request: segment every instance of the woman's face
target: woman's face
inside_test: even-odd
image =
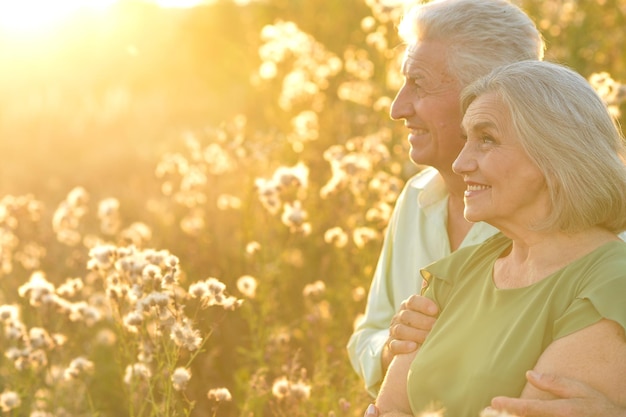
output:
[[[463,145],[460,134],[461,113],[459,103],[460,88],[457,81],[448,73],[446,58],[446,46],[438,42],[425,41],[414,44],[407,49],[402,68],[405,81],[392,104],[390,115],[394,120],[403,119],[409,131],[408,140],[411,146],[410,157],[413,162],[434,167],[441,171],[451,172],[451,165]]]
[[[468,108],[463,118],[462,129],[466,137],[465,145],[453,164],[454,171],[463,176],[467,187],[464,195],[466,219],[473,222],[485,221],[506,232],[507,228],[520,226],[525,228],[537,221],[545,218],[549,211],[549,195],[544,176],[522,147],[519,139],[513,127],[509,109],[496,93],[487,93],[476,98]]]

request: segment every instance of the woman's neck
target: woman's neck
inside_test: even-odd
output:
[[[497,288],[521,288],[542,280],[550,275],[589,253],[608,242],[618,240],[617,236],[602,228],[595,227],[584,231],[570,234],[559,232],[535,232],[529,231],[525,234],[512,237],[513,241],[511,248],[500,258],[495,263],[493,276]]]

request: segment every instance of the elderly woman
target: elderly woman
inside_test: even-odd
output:
[[[376,402],[383,416],[415,415],[427,409],[443,409],[449,417],[474,417],[497,396],[515,396],[523,398],[549,398],[547,394],[526,383],[526,370],[562,375],[585,382],[618,404],[626,403],[626,309],[622,300],[626,290],[626,244],[615,236],[626,228],[626,174],[624,141],[601,100],[583,77],[559,65],[532,61],[506,65],[467,87],[461,94],[465,145],[452,167],[466,182],[464,217],[473,222],[485,221],[502,231],[481,245],[465,248],[421,270],[428,285],[424,293],[440,306],[440,316],[425,342],[417,352],[394,357]]]

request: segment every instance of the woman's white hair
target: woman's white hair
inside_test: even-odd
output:
[[[446,46],[447,62],[450,74],[458,80],[463,87],[499,66],[513,62],[532,59],[542,60],[545,47],[543,39],[533,22],[525,12],[515,5],[505,0],[436,0],[426,3],[414,5],[408,9],[398,28],[400,37],[409,44],[427,41],[443,42]]]
[[[549,217],[535,226],[539,229],[572,232],[580,231],[593,226],[600,226],[617,233],[626,230],[626,150],[623,137],[617,123],[610,114],[601,98],[584,78],[573,70],[557,64],[535,61],[526,61],[503,66],[465,88],[460,96],[463,113],[475,98],[488,93],[495,93],[510,112],[514,129],[525,151],[537,165],[546,179],[552,205]]]

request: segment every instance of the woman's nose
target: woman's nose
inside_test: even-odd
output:
[[[452,168],[455,173],[461,175],[473,171],[477,168],[477,164],[476,160],[472,155],[471,148],[468,142],[466,142],[459,154],[453,163]]]

